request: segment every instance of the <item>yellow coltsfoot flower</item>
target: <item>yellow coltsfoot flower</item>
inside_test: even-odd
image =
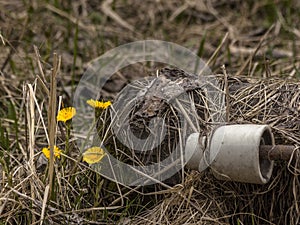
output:
[[[94,108],[103,109],[105,109],[111,105],[111,102],[110,101],[102,102],[104,101],[99,101],[91,99],[89,100],[87,100],[87,104],[88,104]]]
[[[106,154],[102,148],[98,147],[92,147],[88,149],[83,153],[83,161],[87,162],[89,164],[93,164],[98,162],[102,160],[102,159]]]
[[[60,157],[62,150],[60,149],[56,146],[54,146],[54,157],[60,158]],[[49,159],[50,159],[50,147],[46,148],[43,148],[42,151],[46,158]]]
[[[57,121],[60,121],[65,122],[73,118],[76,114],[76,109],[73,107],[66,107],[68,108],[64,108],[59,111],[57,117]]]

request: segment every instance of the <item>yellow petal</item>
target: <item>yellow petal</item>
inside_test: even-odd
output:
[[[83,161],[87,162],[89,164],[93,164],[98,162],[102,160],[102,159],[106,154],[102,148],[98,147],[92,147],[88,149],[86,149],[88,150],[83,153]]]
[[[47,148],[43,148],[42,151],[46,158],[49,159],[50,159],[50,150]]]

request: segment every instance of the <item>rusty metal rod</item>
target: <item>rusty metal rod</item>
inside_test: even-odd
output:
[[[295,147],[292,145],[273,145],[275,146],[269,145],[261,145],[259,150],[260,158],[261,159],[278,160],[282,160],[289,161],[292,155],[295,150]]]

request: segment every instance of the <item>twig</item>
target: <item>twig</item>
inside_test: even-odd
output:
[[[33,85],[28,84],[27,86],[29,90],[27,97],[27,103],[28,103],[26,108],[27,112],[27,116],[29,139],[28,150],[29,148],[29,166],[32,173],[33,174],[35,174],[34,155],[35,136],[34,127],[35,118],[34,107],[35,106],[34,101],[34,92],[32,86]],[[35,192],[34,183],[32,179],[30,181],[30,186],[31,196],[34,200],[35,198]],[[33,215],[32,220],[33,224],[36,220],[35,215]]]
[[[245,69],[248,64],[250,64],[253,58],[256,54],[271,31],[274,27],[275,25],[273,24],[264,35],[260,40],[260,41],[256,47],[254,52],[250,55],[246,61],[242,66],[236,73],[235,76],[237,76],[241,74]]]
[[[47,185],[45,189],[44,196],[42,204],[42,208],[40,220],[40,225],[42,225],[44,218],[45,210],[48,197],[49,193],[49,185]]]
[[[206,63],[204,67],[199,73],[198,75],[201,75],[204,70],[206,67],[207,66],[215,59],[216,55],[217,55],[224,44],[228,37],[228,33],[229,35],[228,31],[223,38],[221,42],[217,48],[214,52],[213,54]]]
[[[106,15],[111,18],[116,22],[122,26],[123,27],[133,32],[135,31],[134,27],[121,18],[118,14],[113,11],[110,5],[112,4],[113,0],[107,0],[102,3],[101,8],[105,15]]]
[[[49,4],[46,4],[45,7],[49,10],[69,20],[73,23],[76,24],[78,24],[79,27],[87,31],[92,32],[94,33],[96,30],[94,26],[90,26],[86,24],[84,24],[76,18],[71,15],[70,15],[63,11]]]
[[[225,93],[226,109],[226,122],[229,122],[230,114],[230,100],[229,91],[228,80],[228,76],[226,70],[225,65],[222,65],[221,68],[223,72],[224,76],[224,82],[225,86],[224,84]]]
[[[54,150],[55,140],[56,132],[55,134],[56,128],[56,122],[55,118],[56,112],[56,77],[59,71],[60,67],[60,58],[56,55],[58,54],[54,53],[53,66],[53,67],[50,84],[50,96],[48,110],[48,130],[49,134],[50,150],[50,158],[49,167],[48,178],[50,193],[52,192],[53,177],[54,171]]]

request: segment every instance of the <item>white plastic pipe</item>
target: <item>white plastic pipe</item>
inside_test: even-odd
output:
[[[209,146],[205,148],[205,143],[204,139],[200,137],[198,133],[191,134],[187,140],[186,147],[186,157],[188,157],[187,167],[193,169],[198,169],[200,172],[205,170],[209,165],[214,175],[218,179],[249,183],[264,184],[268,182],[272,174],[273,168],[273,161],[260,159],[259,150],[260,145],[274,145],[274,138],[269,126],[265,125],[260,125],[246,124],[244,125],[228,125],[217,128],[212,135],[209,142]]]
[[[209,149],[211,164],[211,168],[216,178],[224,180],[230,180],[249,183],[264,184],[268,182],[272,174],[273,168],[273,161],[265,160],[260,159],[259,152],[259,145],[274,145],[274,138],[269,126],[265,125],[259,125],[247,124],[245,125],[229,125],[220,127],[216,129],[212,136]]]

